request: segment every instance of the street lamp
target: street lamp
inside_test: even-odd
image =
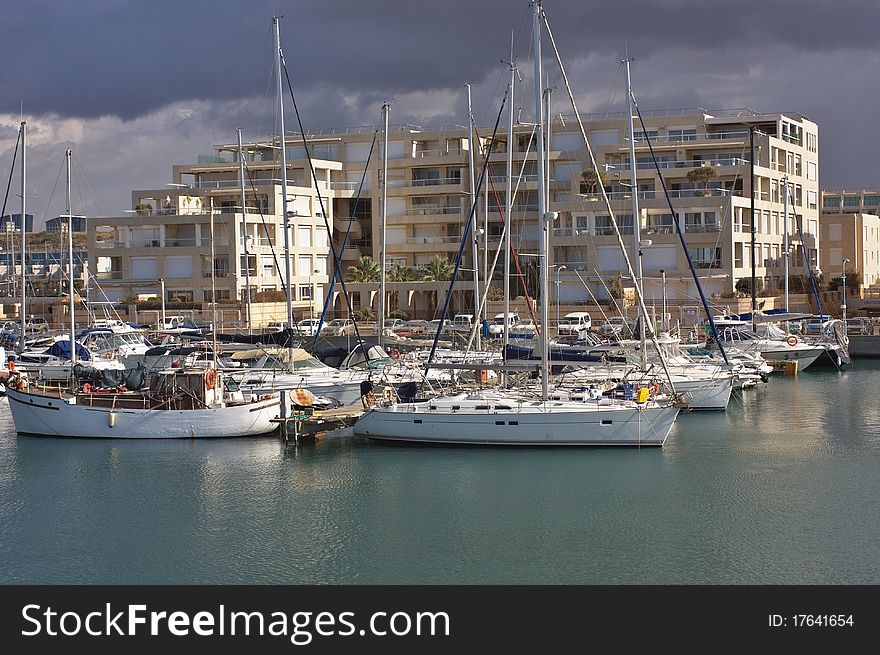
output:
[[[556,282],[557,320],[557,332],[559,331],[560,319],[560,281],[559,276],[562,269],[566,269],[568,267],[565,265],[558,265],[556,273]]]
[[[844,331],[846,328],[846,312],[847,308],[846,283],[846,264],[851,261],[848,259],[843,259],[842,266],[842,302],[841,306],[842,312],[842,318],[844,325]]]

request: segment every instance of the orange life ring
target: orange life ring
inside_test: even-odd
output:
[[[216,383],[216,371],[213,369],[208,369],[205,374],[205,380],[206,388],[210,390],[214,390]]]
[[[85,383],[82,388],[82,392],[88,394],[92,392],[92,385],[89,383]]]
[[[399,362],[401,358],[401,354],[399,350],[395,348],[391,350],[391,355],[395,360]]]
[[[786,341],[787,344],[792,347],[798,345],[798,338],[792,335],[787,338]]]
[[[15,370],[15,362],[13,359],[9,359],[8,362],[8,370],[11,372]]]

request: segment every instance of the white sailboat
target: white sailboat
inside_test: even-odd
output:
[[[548,385],[548,276],[547,263],[548,225],[553,216],[547,214],[544,184],[538,184],[539,258],[541,265],[541,329],[540,338],[541,364],[541,394],[522,394],[509,391],[465,393],[413,403],[382,403],[364,414],[354,426],[354,434],[377,440],[435,443],[502,445],[663,445],[679,411],[675,406],[660,404],[649,396],[648,389],[641,389],[633,400],[620,400],[591,395],[579,401],[551,400]],[[539,180],[544,180],[542,86],[540,37],[541,7],[539,2],[533,2],[533,29],[538,153],[536,159]]]
[[[277,428],[272,420],[278,416],[280,401],[277,395],[247,397],[225,379],[223,374],[212,369],[191,371],[173,369],[154,373],[147,391],[94,393],[87,386],[81,391],[71,394],[36,391],[12,378],[7,386],[7,395],[16,432],[40,436],[145,439],[243,437],[269,434]]]

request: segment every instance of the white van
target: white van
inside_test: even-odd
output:
[[[573,312],[565,315],[559,322],[557,329],[558,335],[577,335],[580,331],[591,329],[592,325],[590,314],[586,312]]]
[[[158,327],[159,330],[169,330],[178,328],[188,323],[186,317],[179,315],[169,316],[167,314],[163,320],[160,316]]]
[[[474,321],[474,316],[471,314],[456,314],[452,320],[452,321],[445,323],[445,329],[450,331],[465,332],[470,332],[473,327]]]
[[[489,327],[490,334],[495,335],[502,335],[504,331],[505,319],[505,313],[499,313],[494,318]],[[507,313],[507,319],[508,331],[510,332],[520,321],[518,314],[514,313]]]

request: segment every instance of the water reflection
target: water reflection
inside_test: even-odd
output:
[[[878,465],[880,412],[870,391],[879,366],[860,363],[850,372],[803,373],[796,379],[777,377],[768,385],[748,391],[724,413],[681,415],[664,449],[517,449],[385,446],[353,437],[350,431],[335,431],[312,443],[284,443],[274,438],[182,441],[69,440],[14,436],[7,409],[0,407],[0,582],[138,583],[298,583],[321,582],[408,583],[478,582],[695,583],[828,583],[880,581],[876,546],[880,533]]]

